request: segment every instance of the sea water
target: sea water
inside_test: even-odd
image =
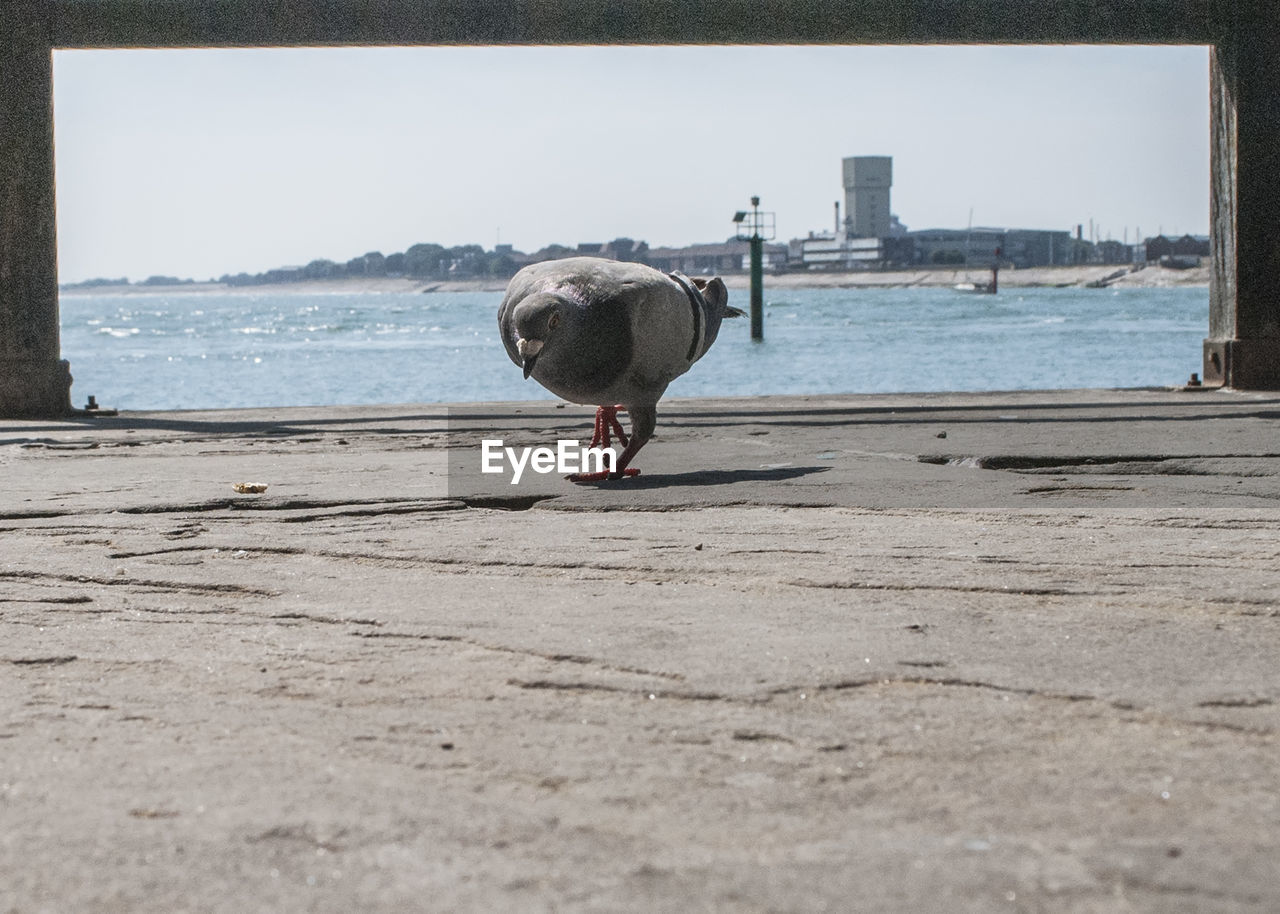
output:
[[[91,393],[101,405],[133,410],[555,399],[508,360],[495,323],[501,293],[306,294],[258,292],[64,296],[61,300],[62,348],[74,374],[73,401],[80,406]],[[1006,289],[996,296],[961,293],[950,289],[766,289],[763,342],[752,342],[748,319],[725,321],[716,345],[691,371],[671,384],[667,396],[721,396],[1162,386],[1182,383],[1201,366],[1201,342],[1208,332],[1208,294],[1206,288]],[[730,302],[746,309],[747,292],[734,289]]]

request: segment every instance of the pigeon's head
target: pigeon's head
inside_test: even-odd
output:
[[[517,336],[516,346],[523,365],[524,378],[529,378],[538,359],[554,361],[556,352],[563,348],[561,341],[566,334],[566,322],[574,320],[578,310],[564,299],[552,293],[540,293],[528,297],[517,305],[513,313],[513,323]]]

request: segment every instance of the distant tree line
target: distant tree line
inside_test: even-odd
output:
[[[516,250],[510,245],[498,245],[491,251],[475,243],[449,247],[433,243],[418,243],[404,251],[385,255],[376,250],[343,262],[317,258],[302,267],[280,267],[257,273],[225,274],[214,281],[233,287],[350,278],[408,278],[418,280],[439,280],[477,278],[509,278],[527,264],[582,255],[604,256],[617,260],[646,262],[649,245],[626,238],[617,238],[610,242],[581,244],[572,247],[553,243],[530,255]],[[130,284],[127,277],[90,279],[62,285],[66,288],[89,288]],[[160,286],[192,284],[196,280],[156,274],[144,280],[139,285]]]
[[[509,245],[498,245],[492,251],[475,244],[448,247],[434,243],[418,243],[404,251],[386,255],[376,251],[352,258],[344,263],[326,259],[316,259],[302,267],[280,267],[256,274],[243,273],[222,275],[217,281],[232,286],[242,286],[332,279],[385,277],[424,280],[440,280],[472,278],[509,278],[527,264],[588,253],[609,256],[621,260],[641,259],[648,248],[647,243],[620,238],[607,243],[580,245],[574,248],[554,243],[530,255],[517,251]]]
[[[128,277],[110,278],[96,277],[78,282],[61,284],[65,288],[92,288],[125,285],[129,285]],[[196,281],[190,278],[182,279],[174,276],[154,275],[142,281],[139,285],[150,286],[163,286],[192,284]]]
[[[111,278],[96,277],[75,283],[65,283],[60,285],[66,288],[92,288],[106,286],[126,285],[130,282],[127,277]]]

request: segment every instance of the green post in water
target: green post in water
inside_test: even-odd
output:
[[[757,232],[750,238],[750,303],[751,335],[752,341],[763,341],[763,240]]]
[[[760,198],[754,195],[751,199],[751,211],[737,211],[733,217],[737,239],[749,241],[750,259],[750,303],[751,335],[752,341],[763,341],[763,246],[765,241],[774,238],[775,213],[761,212],[759,208]]]

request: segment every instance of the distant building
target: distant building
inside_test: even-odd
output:
[[[878,267],[885,259],[884,241],[879,238],[850,238],[844,232],[819,234],[811,233],[809,237],[800,241],[800,258],[804,268],[820,270],[864,270]]]
[[[608,242],[587,242],[577,244],[576,249],[566,256],[592,256],[621,261],[630,261],[641,259],[648,248],[644,242],[636,243],[632,238],[620,237]]]
[[[1107,265],[1132,263],[1136,261],[1134,247],[1118,241],[1107,239],[1096,243],[1091,253],[1091,262]]]
[[[971,229],[933,229],[908,233],[913,245],[913,261],[920,265],[965,265],[973,267],[989,267],[997,262],[1019,268],[1072,264],[1080,262],[1076,245],[1068,231],[1061,231],[975,227]]]
[[[1160,233],[1154,238],[1148,238],[1144,245],[1147,251],[1146,260],[1153,260],[1176,266],[1191,266],[1198,263],[1200,258],[1210,256],[1210,239],[1202,234],[1185,234],[1180,238],[1167,238]]]
[[[667,247],[650,248],[644,255],[644,261],[650,265],[665,272],[677,271],[690,275],[709,275],[747,271],[750,267],[750,245],[748,241],[731,240],[721,243],[697,244],[679,248]],[[764,269],[773,273],[785,269],[788,261],[788,245],[767,243],[763,245],[762,260]]]
[[[892,184],[892,156],[859,156],[843,158],[842,169],[845,203],[844,233],[853,238],[882,238],[890,235],[891,214],[890,203],[890,191]]]
[[[1018,268],[1077,264],[1079,259],[1069,231],[1022,229],[1007,229],[1002,246],[1002,261]]]
[[[837,200],[833,230],[809,233],[808,237],[790,241],[791,265],[816,270],[882,269],[906,266],[967,266],[984,269],[998,263],[1006,267],[1021,268],[1091,263],[1114,264],[1140,262],[1147,257],[1182,260],[1208,255],[1208,238],[1187,235],[1180,239],[1148,239],[1148,244],[1130,246],[1108,240],[1095,245],[1083,239],[1083,226],[1077,227],[1074,237],[1070,231],[988,227],[908,231],[891,212],[892,156],[855,156],[842,159],[845,214],[842,220]]]
[[[793,261],[798,260],[804,268],[818,270],[862,270],[882,268],[892,263],[902,261],[906,247],[900,240],[907,232],[891,211],[892,156],[855,156],[842,159],[842,181],[844,190],[845,216],[841,221],[837,200],[834,231],[809,234],[807,238],[793,240],[790,245]]]
[[[977,267],[989,267],[1001,257],[1005,239],[1005,230],[988,228],[968,229],[930,229],[911,232],[909,236],[913,243],[913,256],[915,263],[923,265],[967,265]]]

